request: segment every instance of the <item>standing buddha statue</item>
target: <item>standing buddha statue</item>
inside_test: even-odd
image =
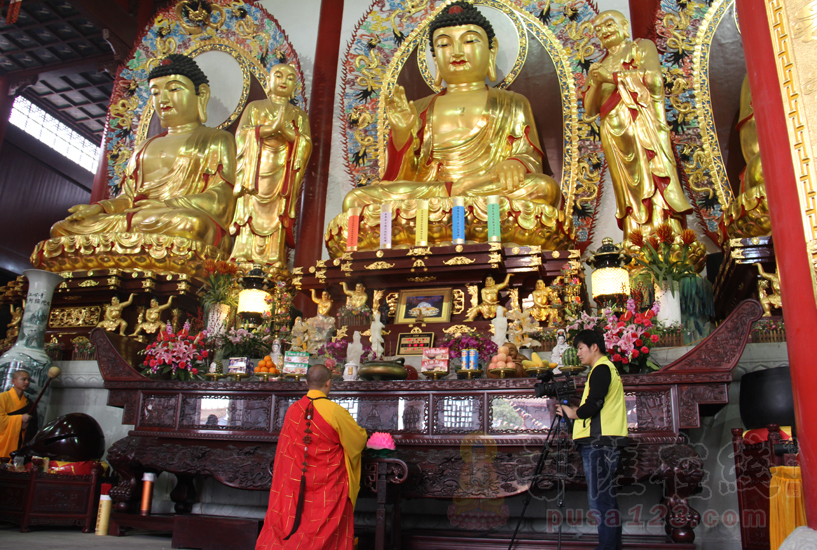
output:
[[[296,217],[296,205],[312,147],[308,117],[304,111],[291,103],[297,82],[297,72],[289,64],[277,64],[271,69],[268,99],[251,102],[243,112],[236,132],[238,171],[234,192],[238,197],[233,222],[229,231],[236,236],[231,258],[236,260],[282,267],[286,261],[284,245],[294,246],[293,230]]]
[[[629,23],[619,11],[610,10],[600,13],[593,21],[594,32],[607,52],[601,62],[591,65],[584,95],[584,107],[588,118],[600,117],[600,131],[603,150],[608,162],[616,199],[616,216],[626,242],[631,231],[638,229],[646,236],[663,224],[668,221],[676,234],[680,234],[685,224],[685,215],[693,209],[685,196],[679,181],[675,159],[670,140],[670,131],[666,121],[664,87],[660,61],[655,43],[644,39],[633,41],[629,39]]]
[[[225,131],[203,126],[210,94],[208,79],[192,58],[178,54],[171,54],[158,63],[149,74],[149,88],[155,111],[166,132],[145,140],[137,146],[125,170],[122,193],[115,198],[70,207],[70,216],[52,226],[51,236],[92,235],[104,233],[155,234],[186,238],[213,246],[228,254],[231,246],[226,229],[232,218],[234,204],[233,185],[235,178],[235,143],[232,135]]]

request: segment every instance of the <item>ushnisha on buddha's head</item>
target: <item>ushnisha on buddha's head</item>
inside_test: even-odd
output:
[[[269,91],[271,98],[280,98],[288,102],[293,97],[297,86],[297,73],[294,67],[288,64],[282,63],[273,66],[270,72]]]
[[[156,65],[148,75],[150,93],[152,97],[154,109],[158,116],[162,127],[171,129],[187,125],[194,126],[206,122],[207,118],[206,108],[210,97],[210,90],[208,78],[192,58],[181,54],[170,54]]]
[[[629,23],[623,14],[616,10],[608,10],[598,14],[592,21],[594,32],[601,42],[605,49],[613,48],[626,41],[630,37],[629,28]]]
[[[439,86],[444,79],[447,84],[464,84],[483,81],[487,75],[492,82],[497,80],[496,63],[496,56],[498,49],[498,42],[491,24],[473,4],[461,1],[448,6],[433,19],[429,26],[429,37],[432,54],[437,68],[436,82]]]

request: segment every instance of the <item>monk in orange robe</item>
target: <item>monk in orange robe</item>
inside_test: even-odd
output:
[[[23,394],[30,384],[30,374],[24,370],[17,370],[12,375],[12,387],[0,395],[0,457],[9,457],[11,452],[17,450],[25,439],[25,433],[29,423],[34,419],[29,412],[31,401]]]
[[[290,550],[353,550],[353,511],[360,485],[361,455],[367,439],[366,433],[345,409],[328,399],[332,383],[329,370],[322,365],[313,365],[307,372],[308,394],[288,408],[276,451],[273,477],[268,511],[255,550],[285,549]]]

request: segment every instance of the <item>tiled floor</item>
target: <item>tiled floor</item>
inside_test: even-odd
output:
[[[19,527],[6,524],[0,524],[0,548],[25,548],[31,550],[90,550],[94,549],[105,550],[171,550],[171,537],[169,533],[161,534],[133,531],[122,537],[96,536],[92,533],[85,534],[78,528],[50,527],[34,527],[29,533],[19,533]]]

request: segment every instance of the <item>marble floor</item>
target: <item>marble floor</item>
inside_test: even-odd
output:
[[[107,550],[111,549],[120,550],[171,550],[171,538],[170,533],[161,534],[136,531],[129,532],[126,536],[120,537],[98,536],[82,533],[79,528],[52,527],[41,526],[33,528],[29,533],[19,533],[19,527],[6,524],[0,524],[0,548],[27,548],[37,550]]]

